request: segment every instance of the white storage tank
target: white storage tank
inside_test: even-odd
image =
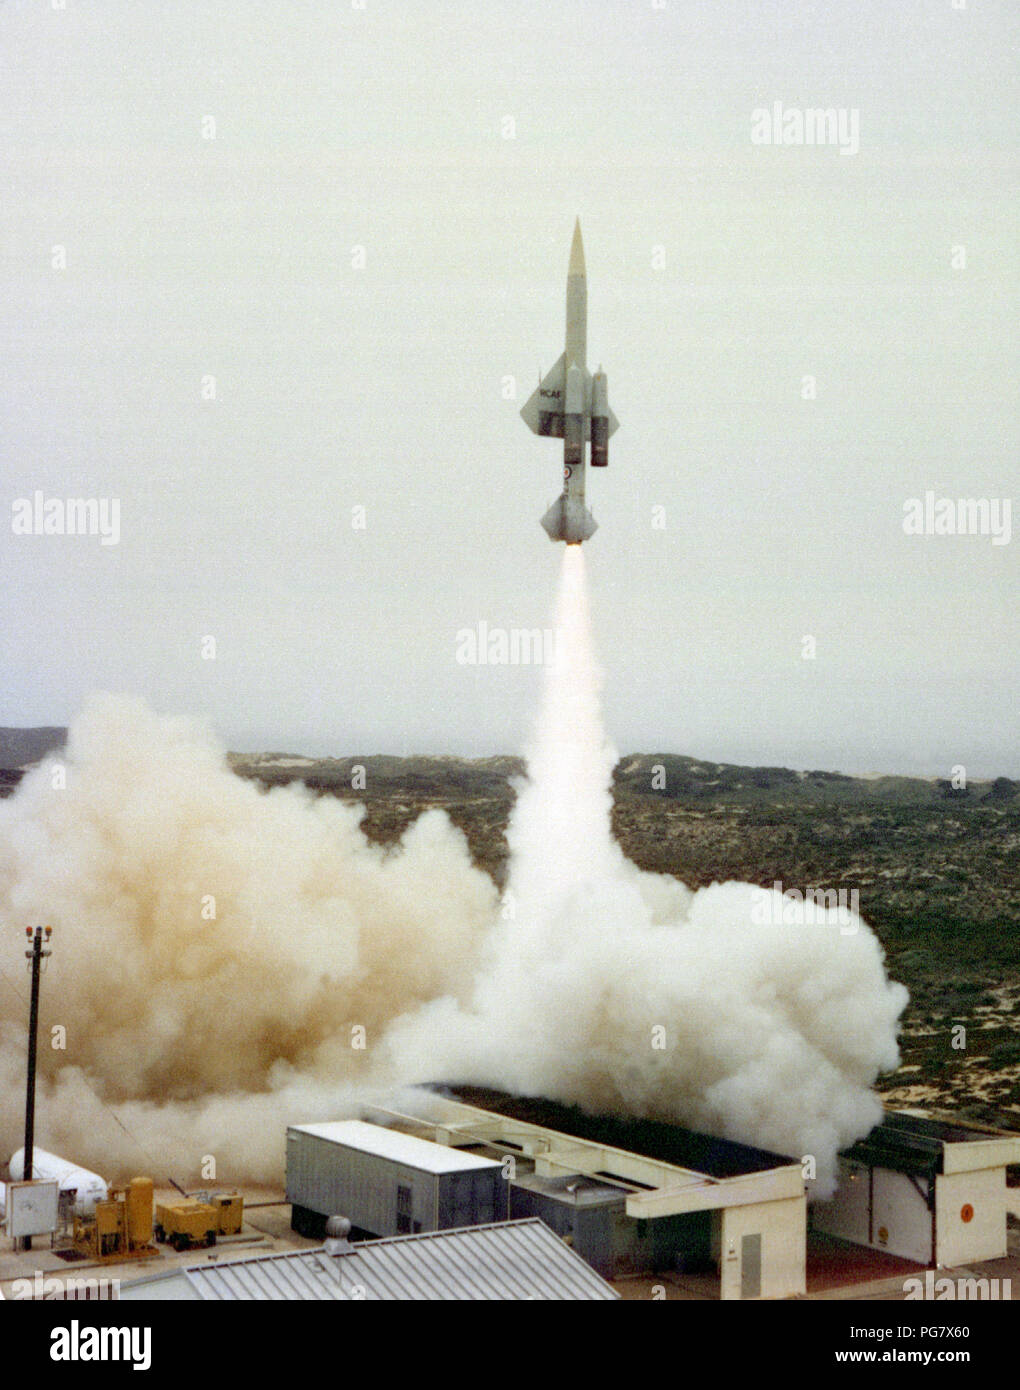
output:
[[[100,1176],[41,1148],[33,1145],[33,1180],[56,1181],[61,1191],[76,1190],[75,1212],[80,1216],[93,1215],[96,1201],[105,1201],[108,1196],[108,1185]],[[12,1156],[9,1163],[10,1178],[16,1182],[24,1179],[24,1148],[20,1148]]]

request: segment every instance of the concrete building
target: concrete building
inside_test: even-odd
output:
[[[812,1229],[923,1264],[954,1267],[1007,1255],[1007,1165],[1020,1163],[1020,1137],[976,1129],[906,1112],[892,1112],[864,1138],[840,1155],[839,1190],[831,1202],[812,1206]]]
[[[365,1113],[424,1140],[497,1159],[507,1178],[512,1215],[539,1215],[605,1277],[678,1268],[714,1271],[720,1299],[781,1298],[805,1293],[806,1197],[800,1164],[786,1157],[665,1124],[587,1115],[576,1108],[474,1088],[458,1088],[456,1094],[422,1093],[415,1115],[375,1107]]]
[[[363,1242],[333,1253],[323,1248],[198,1263],[122,1284],[120,1301],[307,1301],[614,1300],[620,1296],[540,1221],[535,1219]]]
[[[356,1130],[335,1126],[294,1127],[357,1141],[362,1166],[355,1171],[346,1156],[321,1161],[335,1164],[333,1178],[315,1199],[317,1212],[342,1215],[388,1233],[401,1215],[471,1226],[494,1209],[500,1217],[539,1218],[605,1279],[669,1271],[688,1275],[702,1294],[726,1300],[787,1298],[806,1294],[810,1259],[822,1279],[842,1240],[863,1248],[845,1257],[861,1279],[870,1249],[925,1265],[961,1266],[1006,1255],[1007,1165],[1020,1162],[1020,1138],[896,1112],[840,1157],[840,1188],[832,1202],[813,1204],[809,1239],[807,1192],[799,1160],[667,1124],[588,1113],[549,1101],[471,1087],[446,1087],[414,1093],[413,1112],[371,1106]],[[452,1202],[427,1175],[472,1174],[482,1198]],[[288,1194],[308,1195],[288,1170]],[[401,1159],[400,1175],[387,1166]]]

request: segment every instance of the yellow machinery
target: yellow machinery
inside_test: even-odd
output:
[[[158,1241],[169,1243],[175,1250],[183,1250],[195,1245],[214,1246],[219,1236],[239,1233],[242,1227],[243,1215],[243,1199],[240,1193],[233,1191],[208,1195],[204,1193],[174,1201],[157,1203],[155,1211],[155,1234]]]
[[[243,1197],[238,1191],[213,1194],[209,1201],[217,1208],[219,1219],[218,1229],[220,1234],[227,1235],[241,1233],[243,1221]]]
[[[107,1199],[95,1202],[94,1215],[74,1219],[74,1247],[82,1254],[96,1260],[120,1260],[153,1256],[158,1253],[153,1243],[153,1203],[154,1185],[149,1177],[136,1177],[123,1189],[112,1189]]]

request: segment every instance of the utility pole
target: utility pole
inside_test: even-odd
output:
[[[47,946],[52,934],[52,927],[25,928],[31,947],[24,953],[30,962],[32,976],[28,1048],[24,1159],[23,1180],[30,1181],[33,1176],[33,1160],[38,1017],[41,961],[51,955],[51,951],[43,949],[44,935]],[[32,1249],[32,1236],[23,1237],[23,1250]]]

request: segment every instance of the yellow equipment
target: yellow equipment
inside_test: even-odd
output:
[[[243,1217],[243,1197],[237,1191],[228,1193],[215,1193],[210,1200],[212,1205],[216,1207],[218,1215],[218,1230],[221,1235],[238,1234],[242,1231]]]
[[[214,1246],[219,1235],[237,1234],[241,1231],[243,1218],[243,1199],[240,1193],[233,1191],[224,1193],[200,1194],[196,1197],[158,1203],[155,1209],[155,1233],[157,1241],[168,1243],[178,1251],[197,1245]]]
[[[152,1256],[158,1253],[152,1241],[153,1182],[148,1177],[136,1177],[123,1189],[112,1189],[107,1199],[95,1203],[94,1216],[75,1218],[73,1239],[75,1248],[82,1254],[95,1260],[120,1260]]]
[[[153,1213],[154,1183],[149,1177],[136,1177],[128,1185],[126,1196],[126,1210],[128,1242],[133,1247],[151,1246],[153,1242]]]

